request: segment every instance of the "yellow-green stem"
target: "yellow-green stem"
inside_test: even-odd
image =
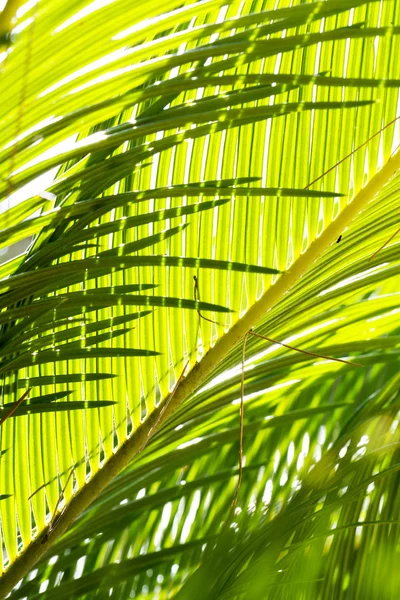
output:
[[[13,20],[16,15],[18,8],[23,4],[23,0],[8,0],[8,1],[4,9],[0,14],[0,37],[4,36],[10,33],[13,28]]]

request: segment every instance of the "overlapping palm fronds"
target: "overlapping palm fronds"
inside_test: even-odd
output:
[[[204,0],[190,4],[128,1],[57,3],[41,0],[19,6],[15,31],[9,31],[11,1],[0,16],[6,47],[1,66],[0,196],[3,201],[1,249],[28,239],[27,251],[0,266],[0,364],[3,422],[1,429],[0,508],[3,557],[0,593],[13,599],[69,596],[79,598],[195,598],[199,591],[208,598],[294,598],[359,598],[378,588],[385,598],[397,598],[400,582],[389,570],[396,560],[397,395],[399,258],[395,239],[369,260],[398,227],[398,94],[399,8],[394,0],[330,0],[304,3]],[[257,334],[309,351],[309,356],[252,336],[248,340],[245,373],[244,467],[234,522],[226,524],[238,476],[241,339],[251,326]],[[317,359],[312,353],[359,363],[364,367]],[[383,585],[373,582],[373,568],[384,576]]]

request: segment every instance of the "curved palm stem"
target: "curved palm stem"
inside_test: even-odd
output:
[[[23,0],[9,0],[3,10],[0,14],[0,37],[5,36],[10,33],[13,27],[13,19],[15,18],[18,8],[24,3]],[[1,48],[1,41],[0,46]]]

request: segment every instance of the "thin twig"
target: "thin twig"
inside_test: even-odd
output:
[[[391,121],[374,134],[344,157],[341,159],[334,165],[320,175],[315,179],[308,184],[304,189],[308,189],[310,187],[315,183],[321,179],[330,172],[353,155],[360,149],[364,146],[368,144],[371,140],[383,132],[387,128],[394,124],[400,117],[399,115]]]
[[[256,337],[263,339],[271,343],[279,345],[289,349],[311,356],[324,359],[342,363],[347,364],[354,366],[363,367],[364,365],[352,361],[348,361],[343,359],[331,357],[315,353],[308,351],[295,347],[289,345],[275,340],[250,330],[249,333]]]
[[[28,498],[29,501],[34,495],[35,495],[42,489],[46,487],[48,484],[49,483],[45,483],[43,484],[32,493]]]
[[[377,255],[379,253],[396,237],[399,232],[400,234],[400,228],[394,232],[394,233],[381,247],[377,249],[371,257],[370,257],[368,262],[371,262]]]
[[[194,284],[194,297],[195,301],[200,301],[199,287],[198,282],[198,278],[195,276],[193,276]],[[202,315],[199,309],[197,309],[197,314],[198,312],[199,317],[211,323],[218,324],[217,322]]]
[[[392,241],[400,231],[400,227],[383,245],[379,248],[375,252],[370,258],[368,262],[371,262],[377,255],[379,253]],[[400,146],[400,144],[399,144],[392,153],[391,157],[392,155],[396,153]]]
[[[397,116],[386,125],[379,130],[351,152],[341,159],[334,165],[324,172],[319,176],[308,184],[304,189],[308,189],[310,187],[315,183],[321,179],[327,174],[349,158],[364,146],[368,144],[371,140],[381,133],[387,128],[394,124],[400,117],[400,116]],[[371,262],[381,250],[383,250],[390,241],[400,232],[400,228],[370,257],[368,262]],[[337,241],[338,244],[341,240],[342,236],[340,235]],[[397,150],[399,145],[392,154],[393,155]]]
[[[243,473],[243,454],[244,420],[244,382],[245,384],[244,371],[246,345],[249,334],[272,343],[277,344],[292,350],[311,356],[348,364],[354,366],[362,367],[363,365],[353,362],[326,356],[303,350],[272,339],[257,333],[250,329],[244,337],[242,352],[241,386],[240,411],[239,453],[239,474],[234,496],[229,513],[222,530],[223,531],[234,513],[237,504]]]
[[[74,468],[72,465],[71,471],[61,492],[57,501],[50,523],[49,528],[42,540],[43,545],[48,539],[50,535],[54,530],[60,521],[62,517],[68,508],[68,504],[63,508],[59,515],[57,515],[58,506],[63,496],[67,486],[74,472]]]
[[[239,466],[238,479],[233,500],[231,506],[230,511],[224,525],[223,531],[230,520],[236,508],[243,474],[243,448],[244,426],[244,387],[245,383],[244,370],[246,347],[248,336],[252,333],[252,329],[245,334],[243,342],[242,355],[241,386],[240,411],[240,420],[239,443]]]
[[[25,400],[29,394],[32,388],[29,388],[23,395],[14,405],[11,409],[0,421],[0,426],[10,417],[11,417],[20,406]]]

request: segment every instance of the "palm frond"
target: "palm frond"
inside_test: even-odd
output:
[[[273,5],[205,0],[191,4],[151,2],[61,3],[40,0],[21,8],[18,33],[9,33],[11,1],[0,17],[0,34],[9,40],[1,71],[0,194],[4,207],[0,247],[29,240],[27,250],[0,267],[0,360],[2,411],[16,410],[1,426],[0,466],[2,570],[1,593],[5,595],[23,578],[10,599],[70,593],[87,597],[143,597],[150,591],[162,597],[184,597],[203,576],[210,597],[290,597],[294,584],[317,597],[363,595],[367,553],[375,536],[384,536],[377,564],[397,555],[393,542],[384,538],[400,519],[395,511],[397,459],[395,446],[385,460],[380,431],[385,422],[396,437],[396,364],[400,344],[396,319],[399,264],[396,239],[382,249],[373,263],[368,262],[399,221],[397,132],[399,11],[396,1],[340,0]],[[364,364],[363,369],[321,360],[249,338],[245,378],[245,467],[239,499],[243,517],[221,537],[236,485],[241,339],[250,327],[269,338],[313,352]],[[352,445],[356,436],[369,435],[377,449],[351,461],[362,446]],[[23,389],[34,387],[34,398],[17,406]],[[35,578],[24,577],[43,554]],[[395,597],[397,581],[392,578],[386,595]],[[73,575],[81,557],[86,557],[78,578]],[[263,503],[271,508],[265,515],[256,507]],[[356,532],[365,520],[365,537]],[[220,576],[229,555],[232,565]]]

